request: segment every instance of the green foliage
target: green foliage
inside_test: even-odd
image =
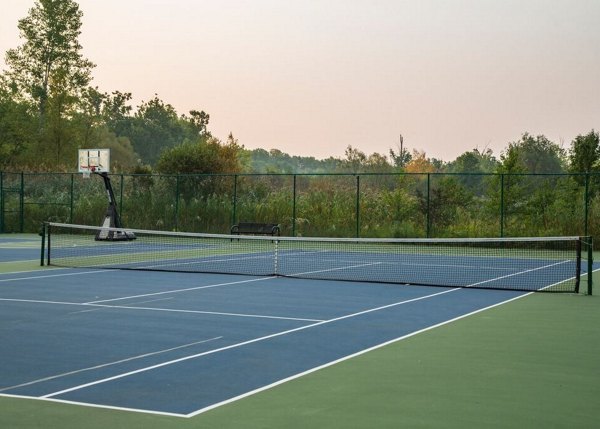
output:
[[[359,173],[367,173],[371,172],[384,173],[393,171],[394,167],[389,162],[385,156],[378,153],[374,153],[368,156],[363,152],[351,146],[347,146],[345,153],[345,157],[338,166],[337,171],[356,174]]]
[[[158,172],[169,174],[177,173],[181,174],[196,173],[235,173],[241,170],[238,155],[240,148],[236,140],[231,135],[226,144],[222,144],[219,140],[215,138],[201,139],[194,143],[187,141],[179,145],[164,151],[157,163],[156,168]]]
[[[572,172],[577,173],[600,172],[600,142],[599,133],[593,130],[586,135],[578,135],[571,144],[571,147],[569,155],[570,166],[569,170]],[[583,176],[578,176],[577,179],[580,184],[583,184],[584,178]]]
[[[22,127],[21,134],[28,134],[28,138],[18,146],[19,163],[32,166],[38,169],[47,168],[76,160],[76,142],[77,133],[75,125],[70,119],[77,112],[78,102],[91,80],[91,71],[95,65],[82,56],[79,41],[82,14],[77,3],[72,0],[38,0],[30,10],[28,16],[20,20],[18,24],[20,35],[24,42],[20,47],[6,51],[5,61],[8,67],[3,76],[3,81],[11,90],[11,99],[18,107],[20,122],[29,124],[36,123],[35,133],[31,135],[29,127]],[[22,117],[25,110],[31,116],[26,120]],[[0,140],[4,137],[7,130],[3,128]]]
[[[457,224],[462,221],[461,217],[466,209],[467,212],[472,204],[473,196],[460,183],[454,176],[441,176],[431,187],[430,191],[429,202],[421,198],[421,209],[425,215],[429,211],[429,221],[434,231],[442,231],[451,225]]]
[[[0,83],[0,169],[17,165],[20,157],[26,149],[28,142],[35,136],[36,130],[36,123],[28,112],[27,106],[23,103],[19,103],[12,98],[10,89]]]
[[[588,230],[585,229],[585,188],[575,180],[575,175],[522,175],[521,186],[536,190],[516,197],[507,189],[502,190],[496,187],[504,183],[491,177],[482,196],[475,195],[461,184],[460,176],[445,174],[429,174],[429,197],[427,193],[427,175],[405,174],[360,177],[360,181],[353,175],[303,175],[294,177],[290,175],[151,175],[147,167],[138,166],[134,175],[112,174],[112,181],[123,222],[126,226],[138,228],[226,233],[235,221],[279,222],[285,235],[353,237],[358,230],[361,237],[425,237],[463,237],[496,236],[500,235],[500,218],[504,217],[504,236],[535,236],[600,234],[599,216],[600,198],[591,195],[588,207]],[[96,176],[84,180],[79,174],[33,173],[23,175],[24,214],[20,215],[21,173],[2,173],[4,214],[3,224],[6,231],[20,231],[20,222],[24,220],[24,230],[34,232],[44,220],[90,224],[99,224],[106,209],[106,197],[102,183]],[[599,175],[589,177],[594,186],[600,183]]]
[[[230,174],[239,172],[241,168],[239,158],[240,146],[231,134],[224,145],[218,139],[201,137],[195,143],[187,142],[166,150],[162,153],[156,167],[157,171],[164,174],[206,174],[210,173],[217,174]],[[183,177],[179,179],[179,190],[185,199],[196,198],[206,199],[209,195],[222,191],[228,187],[219,177],[199,177]]]
[[[82,56],[79,41],[82,13],[74,0],[37,0],[27,16],[19,21],[18,26],[21,38],[25,40],[23,45],[7,51],[5,59],[8,66],[7,77],[17,88],[21,98],[34,104],[43,120],[48,102],[55,97],[67,95],[75,96],[90,83],[92,69],[95,65]]]
[[[331,157],[324,160],[318,160],[313,157],[292,156],[277,149],[272,149],[269,151],[260,148],[252,150],[242,149],[241,156],[244,171],[250,173],[284,173],[288,174],[301,173],[324,173],[336,171],[341,160]]]
[[[161,153],[164,149],[171,148],[182,142],[185,137],[177,113],[172,105],[165,103],[156,96],[151,100],[143,103],[139,106],[134,118],[131,123],[131,128],[127,134],[131,141],[135,152],[139,154],[143,162],[153,164],[157,161]]]
[[[471,192],[480,196],[484,193],[484,182],[486,178],[486,174],[491,173],[497,170],[499,166],[498,162],[490,149],[481,151],[476,148],[459,156],[456,160],[448,164],[448,172],[462,174],[456,177],[463,186]]]
[[[402,168],[412,160],[412,154],[402,146],[399,146],[397,152],[390,148],[389,155],[393,165],[397,168]],[[403,140],[401,135],[401,142]]]
[[[532,173],[559,173],[564,172],[565,159],[566,153],[561,147],[547,139],[545,136],[541,135],[534,137],[525,132],[519,141],[510,143],[507,149],[501,156],[502,165],[500,172],[511,173],[523,172]]]

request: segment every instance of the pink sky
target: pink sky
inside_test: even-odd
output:
[[[81,40],[85,56],[97,64],[93,84],[108,92],[115,90],[132,92],[136,103],[152,98],[155,93],[182,113],[200,108],[211,114],[210,130],[223,141],[231,131],[246,148],[276,148],[296,156],[341,157],[348,144],[367,153],[388,153],[402,134],[406,146],[448,161],[473,148],[491,148],[497,156],[508,143],[519,139],[522,133],[542,134],[567,148],[574,137],[600,127],[600,0],[374,0],[369,2],[352,0],[255,1],[147,0],[79,0],[84,16]],[[19,45],[17,21],[26,15],[34,0],[3,0],[0,22],[0,52]]]

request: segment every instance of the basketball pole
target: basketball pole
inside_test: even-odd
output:
[[[109,228],[122,228],[120,217],[118,211],[115,197],[110,178],[107,172],[97,172],[92,168],[92,173],[101,176],[104,182],[109,204],[105,216],[102,226],[102,229],[96,235],[96,240],[100,241],[101,240],[133,240],[137,237],[132,232],[107,230]]]

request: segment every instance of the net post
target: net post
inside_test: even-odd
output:
[[[47,226],[47,222],[43,222],[42,225],[40,233],[41,237],[41,247],[40,262],[40,266],[44,266],[45,247],[46,241]]]
[[[575,287],[575,293],[579,293],[581,273],[581,269],[582,247],[582,242],[583,238],[582,237],[578,237],[576,241],[576,264]]]
[[[0,233],[4,233],[4,195],[3,188],[4,175],[3,171],[0,171]]]
[[[50,266],[51,250],[51,226],[49,222],[47,222],[46,225],[46,249],[47,247],[46,255],[47,259],[46,260],[46,265]]]
[[[278,263],[279,259],[279,244],[280,240],[278,238],[274,240],[273,239],[274,247],[274,275],[277,276],[279,275]]]
[[[588,262],[587,271],[588,275],[587,284],[587,294],[592,296],[593,288],[593,237],[589,236],[587,238],[588,250],[587,248],[588,254]]]

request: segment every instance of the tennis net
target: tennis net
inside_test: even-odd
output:
[[[314,238],[223,235],[126,229],[135,234],[136,239],[128,241],[95,241],[98,231],[107,232],[108,228],[46,222],[43,233],[41,262],[52,266],[230,274],[262,276],[280,276],[310,279],[371,282],[418,285],[502,289],[527,291],[578,292],[580,282],[591,264],[582,264],[582,249],[591,256],[591,239],[582,237],[445,239]]]

